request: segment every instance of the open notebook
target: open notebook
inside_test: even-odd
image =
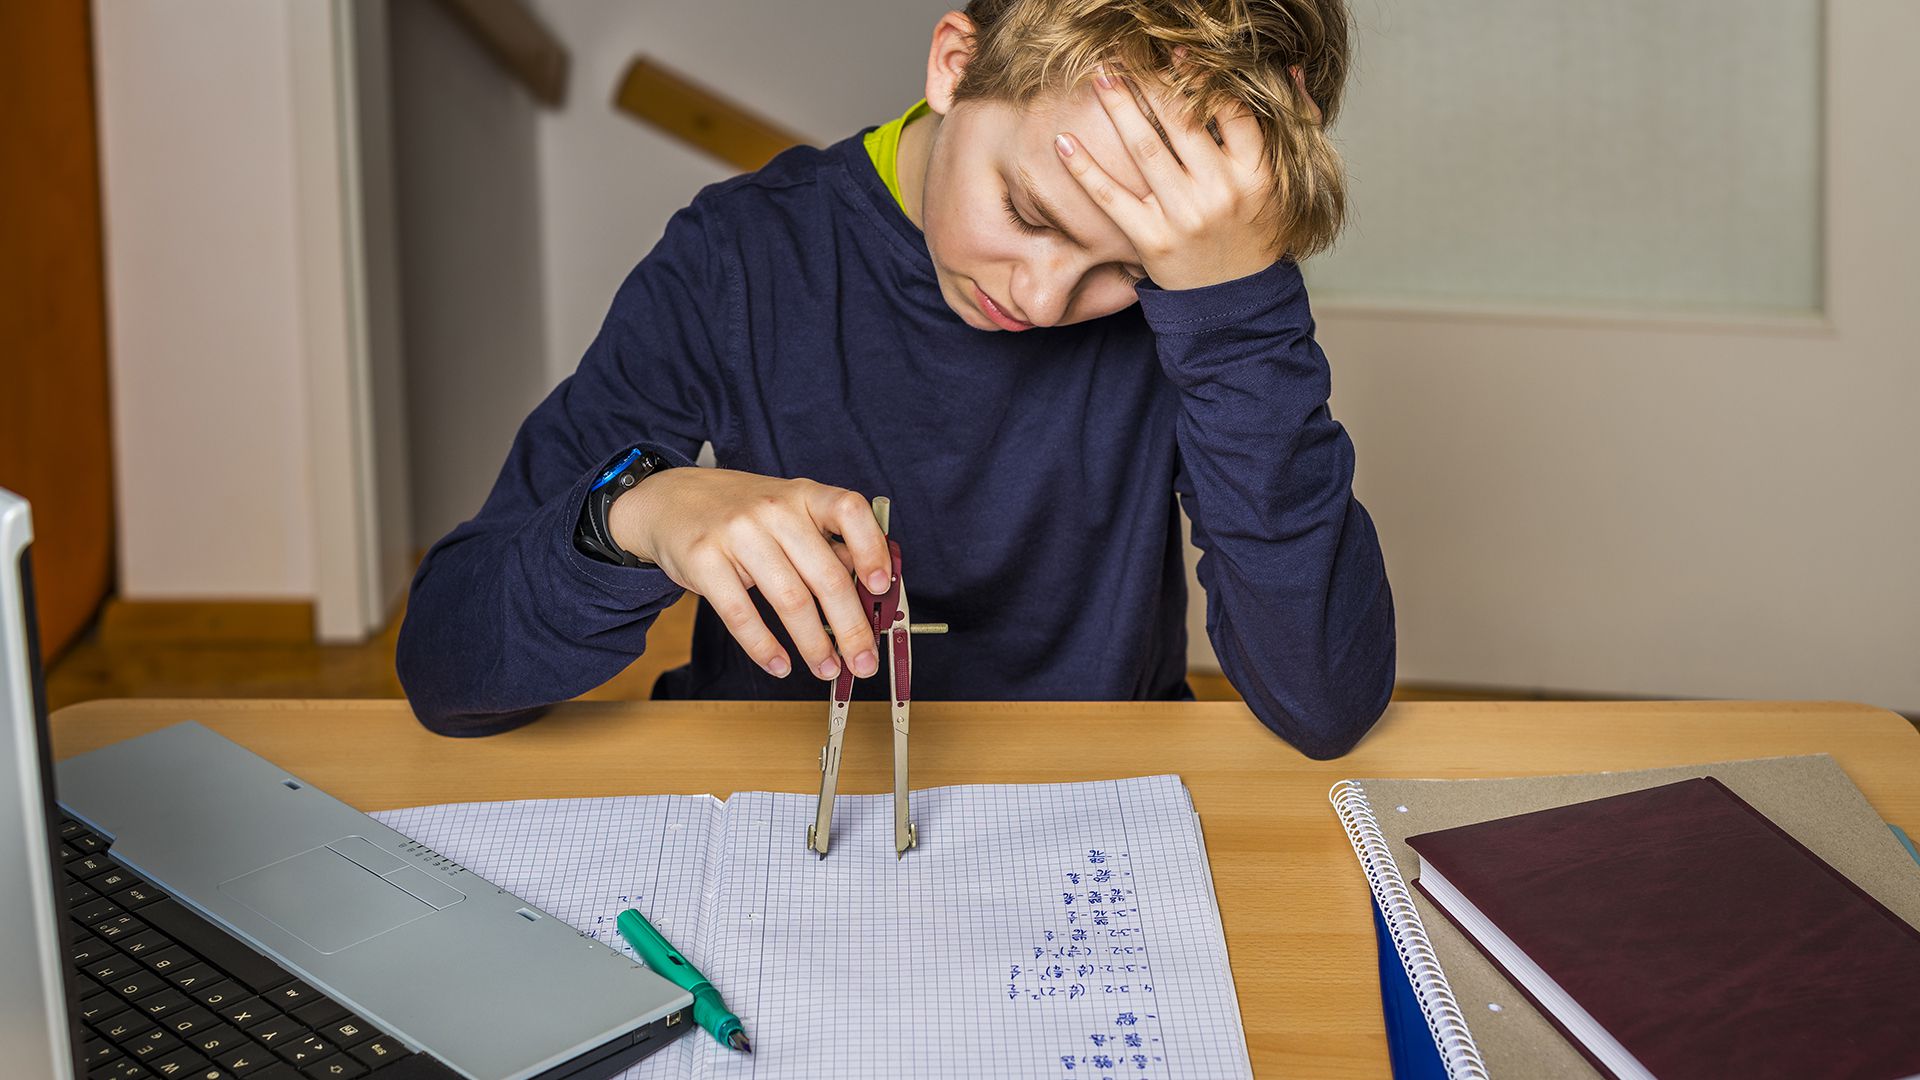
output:
[[[1198,819],[1178,776],[1075,784],[941,787],[911,794],[920,845],[901,859],[894,854],[891,795],[839,797],[831,855],[821,860],[804,845],[815,796],[744,791],[723,802],[709,796],[661,796],[459,804],[381,812],[373,816],[609,945],[624,949],[614,918],[635,906],[709,977],[746,1026],[755,1054],[728,1052],[698,1029],[627,1073],[630,1078],[998,1077],[1055,1080],[1249,1077],[1251,1071]]]

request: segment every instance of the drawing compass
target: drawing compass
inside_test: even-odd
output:
[[[874,594],[856,577],[855,584],[875,637],[877,649],[887,657],[894,745],[894,804],[896,854],[901,856],[918,842],[915,827],[910,818],[908,794],[908,746],[911,693],[911,635],[917,633],[946,633],[948,627],[942,623],[912,624],[902,574],[901,551],[897,540],[887,540],[891,564],[890,585],[884,594]],[[845,731],[855,677],[849,664],[843,663],[833,685],[827,741],[820,754],[821,782],[815,821],[808,829],[807,845],[821,857],[828,854],[832,814]],[[890,500],[885,497],[873,498],[873,511],[883,533],[888,532]]]

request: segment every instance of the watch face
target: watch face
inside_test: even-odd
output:
[[[608,469],[599,476],[591,487],[589,491],[597,491],[643,456],[643,451],[638,448],[634,448],[617,463]]]

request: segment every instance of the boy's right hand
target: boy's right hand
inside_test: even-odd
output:
[[[884,593],[891,581],[891,555],[869,501],[856,492],[804,479],[779,479],[724,468],[671,468],[651,475],[612,503],[608,526],[620,548],[661,568],[676,584],[705,597],[750,657],[775,676],[784,678],[792,668],[785,651],[763,621],[746,590],[756,585],[778,613],[809,668],[822,679],[834,679],[840,671],[834,643],[858,677],[871,676],[877,669],[876,641],[851,576],[857,572],[874,593]],[[822,611],[834,634],[830,639],[821,624]]]

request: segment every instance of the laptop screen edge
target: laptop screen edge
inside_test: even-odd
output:
[[[55,884],[58,817],[46,701],[35,614],[31,550],[33,535],[27,502],[0,488],[0,631],[0,688],[4,690],[13,765],[16,771],[20,836],[35,948],[32,964],[14,965],[8,980],[18,984],[10,991],[23,1004],[37,997],[41,1007],[27,1013],[44,1019],[42,1035],[27,1047],[27,1053],[44,1056],[45,1074],[59,1080],[75,1077],[80,1035],[68,1016],[70,966],[64,951],[65,895]],[[41,1065],[30,1057],[18,1064]]]

